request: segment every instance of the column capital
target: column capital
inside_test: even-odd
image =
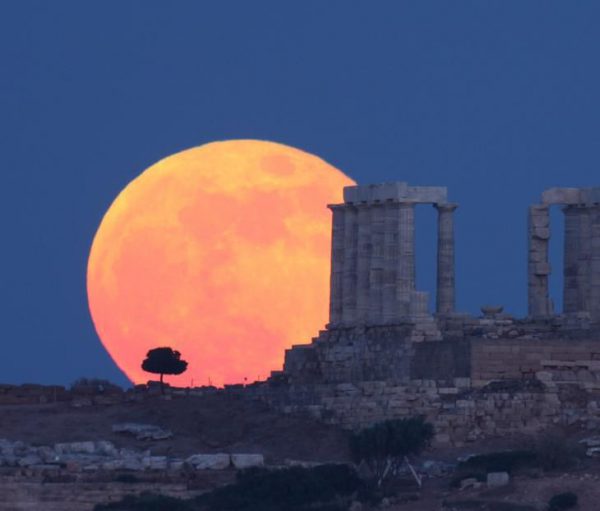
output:
[[[443,212],[452,212],[458,207],[458,203],[450,203],[446,202],[448,203],[434,203],[433,205],[438,211]]]

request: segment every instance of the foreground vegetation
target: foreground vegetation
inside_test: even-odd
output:
[[[161,511],[167,509],[171,511],[279,511],[284,509],[291,511],[342,511],[347,509],[352,499],[364,490],[364,486],[354,469],[346,465],[331,464],[309,468],[295,467],[277,470],[261,469],[251,469],[239,472],[235,483],[218,489],[193,499],[185,500],[153,494],[143,494],[139,496],[129,496],[118,502],[96,506],[94,511]]]

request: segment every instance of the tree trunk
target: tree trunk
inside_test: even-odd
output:
[[[422,486],[422,479],[416,472],[414,468],[411,464],[407,456],[405,456],[404,459],[405,462],[408,466],[413,476],[419,487],[420,489]]]
[[[164,387],[163,378],[164,374],[162,372],[160,375],[160,382],[161,394],[165,395],[164,394]]]

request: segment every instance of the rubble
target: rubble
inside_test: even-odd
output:
[[[224,470],[232,466],[237,469],[264,465],[264,458],[262,454],[253,454],[239,453],[195,454],[183,459],[152,455],[150,450],[119,449],[113,444],[106,440],[63,443],[58,443],[53,446],[32,446],[20,441],[10,441],[6,439],[0,439],[0,467],[27,468],[39,472],[44,472],[50,470],[65,469],[71,472],[92,472],[100,470],[113,471],[117,470],[138,471],[181,471],[186,465],[198,470]]]
[[[172,432],[154,425],[134,423],[121,423],[112,425],[112,431],[115,433],[120,433],[129,434],[136,437],[139,440],[162,440],[170,438],[173,436]]]

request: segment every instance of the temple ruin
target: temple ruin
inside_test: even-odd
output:
[[[376,185],[345,187],[344,192],[344,204],[329,205],[333,215],[331,273],[330,316],[329,327],[348,326],[359,324],[392,324],[411,317],[427,314],[428,294],[415,289],[415,205],[420,204],[433,204],[438,214],[437,314],[448,314],[454,311],[455,297],[453,212],[457,205],[447,202],[447,188],[437,187],[409,187],[405,182]]]
[[[549,278],[551,271],[549,259],[550,219],[549,210],[552,205],[563,205],[565,231],[564,236],[564,266],[563,313],[581,313],[589,316],[592,321],[600,322],[600,188],[553,188],[543,192],[541,204],[532,205],[529,209],[528,228],[529,249],[528,256],[528,298],[529,316],[533,318],[551,317],[554,313],[554,308],[549,295]]]
[[[528,316],[516,319],[499,307],[483,307],[480,317],[455,311],[454,223],[453,213],[458,205],[448,201],[446,187],[415,187],[400,183],[345,187],[343,203],[328,206],[332,212],[332,238],[330,322],[309,344],[298,344],[287,350],[283,371],[274,372],[269,380],[255,389],[257,395],[283,411],[302,411],[352,429],[385,419],[424,414],[437,428],[436,442],[459,444],[482,437],[515,432],[536,432],[552,424],[575,424],[600,429],[600,188],[553,188],[543,193],[540,203],[529,207],[528,232]],[[415,287],[415,206],[429,203],[438,210],[436,311],[428,311],[428,295]],[[564,257],[564,311],[555,312],[549,293],[550,206],[562,205],[565,216]]]

